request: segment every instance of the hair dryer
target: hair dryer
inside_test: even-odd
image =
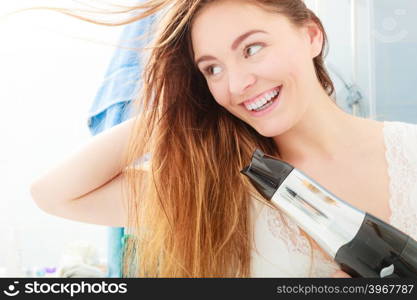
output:
[[[381,278],[385,277],[398,278],[417,278],[417,242],[403,232],[375,217],[352,206],[336,196],[302,172],[287,163],[265,154],[258,149],[253,154],[251,163],[240,172],[247,176],[260,194],[287,215],[318,243],[322,249],[328,253],[341,268],[345,272],[354,277],[366,277]]]

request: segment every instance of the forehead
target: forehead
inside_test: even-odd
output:
[[[201,10],[194,19],[191,28],[191,36],[194,52],[197,54],[206,49],[210,49],[215,45],[221,45],[229,47],[233,40],[235,38],[244,32],[255,29],[259,29],[268,32],[282,33],[290,29],[290,25],[287,19],[283,16],[274,12],[269,12],[247,1],[233,0],[224,0],[222,1],[216,1],[208,5]]]

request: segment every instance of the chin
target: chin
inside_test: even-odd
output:
[[[254,128],[259,134],[265,137],[271,138],[272,137],[278,136],[281,133],[279,129],[271,126],[266,126],[268,127],[260,127]]]

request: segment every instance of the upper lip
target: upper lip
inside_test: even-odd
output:
[[[282,85],[280,85],[263,92],[252,98],[246,100],[242,103],[240,104],[244,105],[248,105],[257,101],[258,100],[262,99],[266,94],[276,89],[280,89]]]

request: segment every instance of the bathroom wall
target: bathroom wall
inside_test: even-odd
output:
[[[375,87],[375,102],[377,115],[382,119],[390,119],[407,121],[413,123],[417,123],[417,95],[414,88],[417,86],[417,1],[413,0],[374,0],[373,2],[372,37],[372,43],[374,43]]]
[[[0,112],[0,131],[2,139],[0,150],[0,276],[11,275],[3,269],[14,259],[14,265],[28,268],[57,266],[61,256],[68,243],[74,241],[88,241],[99,249],[100,258],[107,259],[107,227],[72,221],[47,214],[38,208],[30,196],[29,189],[30,183],[43,172],[83,145],[91,136],[87,124],[88,112],[115,48],[110,45],[117,43],[122,28],[111,28],[89,24],[51,12],[34,11],[19,14],[9,18],[0,19],[0,34],[1,38],[0,57],[0,99],[2,108]],[[20,8],[41,5],[41,1],[22,1],[0,1],[0,15]],[[48,6],[55,5],[49,1]]]
[[[352,107],[349,103],[359,100],[358,109],[355,114],[379,120],[394,120],[417,123],[417,97],[412,88],[417,82],[416,78],[417,62],[417,1],[411,0],[306,0],[306,4],[320,17],[328,34],[329,42],[329,53],[326,59],[330,74],[334,81],[336,86],[337,103],[346,111],[353,113]]]

